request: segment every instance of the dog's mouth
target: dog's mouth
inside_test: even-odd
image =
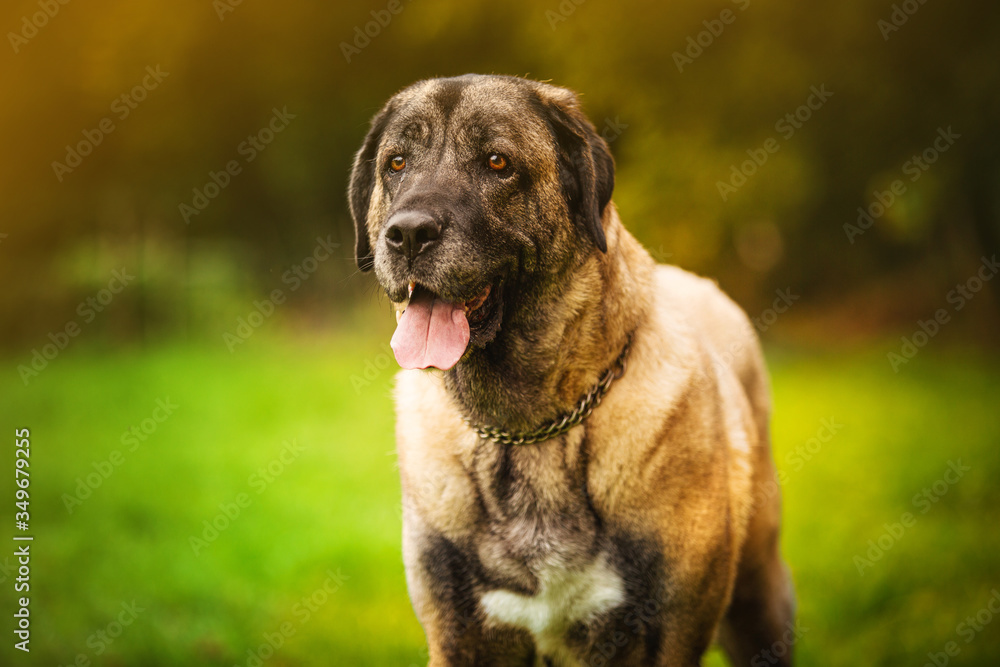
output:
[[[483,346],[493,338],[498,330],[502,313],[502,280],[487,285],[472,298],[467,300],[449,301],[425,286],[414,282],[409,282],[406,306],[397,312],[397,328],[392,338],[391,345],[398,363],[405,369],[420,369],[432,367],[448,370],[457,363],[471,346]]]

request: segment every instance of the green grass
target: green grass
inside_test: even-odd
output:
[[[230,355],[223,345],[106,352],[68,349],[25,389],[12,370],[0,386],[5,430],[28,425],[32,435],[32,650],[29,657],[13,650],[7,610],[0,663],[70,666],[80,653],[96,665],[245,665],[267,636],[287,635],[265,665],[424,665],[423,635],[408,603],[400,552],[400,517],[389,391],[395,364],[388,364],[386,337],[336,337],[319,343],[270,339],[262,331]],[[977,355],[935,358],[928,349],[895,375],[880,351],[821,355],[773,350],[769,353],[775,396],[774,437],[777,463],[784,474],[784,551],[796,581],[801,626],[808,630],[796,647],[804,665],[921,665],[952,640],[962,649],[951,665],[988,665],[1000,654],[1000,618],[966,643],[955,626],[987,605],[991,589],[1000,587],[1000,539],[995,512],[1000,500],[1000,365]],[[853,560],[907,511],[917,521],[861,576]],[[63,499],[117,449],[125,460],[70,514]],[[179,406],[133,452],[121,442],[122,433],[153,415],[157,399],[169,398]],[[197,556],[189,542],[240,493],[250,502]],[[944,476],[951,459],[971,468],[923,515],[912,497]],[[104,650],[97,637],[132,600],[143,610]],[[840,427],[805,460],[794,458],[794,450],[818,435],[829,417]],[[2,575],[4,609],[13,609],[12,572]],[[302,451],[279,465],[283,442],[294,440]],[[280,472],[262,487],[255,473],[270,464]],[[6,504],[14,491],[8,474],[2,474],[0,497]],[[715,653],[706,664],[724,664]]]

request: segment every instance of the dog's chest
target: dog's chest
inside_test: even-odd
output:
[[[479,603],[488,621],[524,628],[532,634],[541,653],[556,658],[566,653],[565,635],[574,624],[594,619],[621,604],[626,599],[623,578],[609,562],[600,529],[601,523],[590,502],[586,480],[586,456],[577,445],[553,443],[539,447],[484,448],[476,455],[475,476],[487,519],[477,535],[478,556],[486,573],[501,584],[482,592]]]
[[[479,556],[486,567],[520,570],[533,574],[559,562],[572,565],[591,560],[599,537],[599,520],[591,504],[587,488],[587,460],[581,444],[567,437],[532,446],[505,446],[486,441],[476,452],[473,462],[473,480],[484,511],[484,519],[478,527]]]
[[[558,562],[537,571],[538,586],[532,595],[502,589],[490,590],[480,596],[480,605],[488,621],[523,628],[531,632],[540,655],[552,658],[561,658],[560,665],[572,656],[565,640],[572,627],[580,622],[585,624],[622,604],[626,598],[624,583],[621,576],[609,565],[606,554],[600,553],[585,566],[568,568]]]

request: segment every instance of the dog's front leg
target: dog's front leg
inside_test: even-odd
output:
[[[517,666],[534,665],[535,644],[526,631],[513,628],[488,626],[479,603],[479,597],[486,588],[481,566],[471,545],[473,540],[450,540],[426,525],[415,512],[404,512],[403,551],[408,589],[414,609],[427,637],[430,667],[487,666]]]

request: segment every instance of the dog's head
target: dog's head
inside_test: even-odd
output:
[[[586,256],[607,249],[602,219],[613,189],[615,167],[607,145],[580,110],[576,97],[570,90],[515,77],[468,75],[418,82],[395,95],[375,117],[354,162],[349,189],[350,206],[356,229],[356,259],[361,270],[374,268],[378,281],[393,302],[405,305],[392,345],[399,363],[407,368],[450,368],[466,354],[490,345],[513,308],[530,308],[524,286],[539,283],[539,276],[557,277]]]

